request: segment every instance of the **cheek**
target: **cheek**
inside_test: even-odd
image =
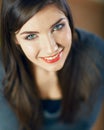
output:
[[[67,31],[65,39],[66,39],[67,44],[71,44],[72,42],[72,36],[71,31]]]
[[[66,27],[60,32],[56,33],[55,38],[58,43],[64,46],[70,46],[72,42],[72,37],[71,30],[69,26],[70,25],[66,25]]]
[[[21,45],[21,47],[24,53],[27,57],[31,57],[36,55],[36,49],[31,46],[27,46]]]
[[[65,46],[70,46],[72,42],[72,35],[70,29],[66,29],[68,30],[65,30],[61,36],[60,42]]]

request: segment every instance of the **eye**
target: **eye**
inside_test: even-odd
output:
[[[38,36],[35,34],[30,34],[24,38],[27,40],[32,40],[36,38]]]
[[[57,31],[62,29],[63,28],[65,24],[57,24],[53,29],[53,31]]]

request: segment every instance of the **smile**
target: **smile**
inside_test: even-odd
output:
[[[60,51],[60,52],[52,56],[46,57],[42,57],[43,60],[47,63],[54,63],[60,60],[62,53],[62,51]]]

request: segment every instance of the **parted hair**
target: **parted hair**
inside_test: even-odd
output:
[[[0,18],[1,19],[0,28],[1,47],[2,51],[3,62],[5,71],[5,76],[3,81],[4,89],[4,94],[7,100],[16,114],[20,122],[20,129],[29,130],[38,130],[39,126],[41,126],[43,117],[43,113],[41,105],[40,97],[38,87],[34,80],[32,71],[33,71],[32,65],[30,61],[26,57],[19,45],[15,44],[16,39],[15,34],[31,17],[43,8],[49,4],[53,4],[57,7],[64,12],[68,19],[72,34],[72,43],[71,50],[65,62],[64,66],[61,70],[57,71],[57,75],[59,80],[61,92],[62,92],[62,109],[60,117],[60,120],[65,121],[69,123],[76,120],[78,117],[78,112],[80,111],[80,107],[81,103],[89,103],[89,98],[92,92],[101,83],[102,77],[100,72],[97,66],[102,66],[101,62],[102,58],[100,55],[92,45],[87,44],[83,46],[83,42],[79,44],[79,39],[75,30],[72,16],[69,4],[66,0],[3,0],[2,2]],[[95,57],[101,57],[96,60]]]

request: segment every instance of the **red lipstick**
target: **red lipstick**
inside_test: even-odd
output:
[[[62,53],[62,51],[57,54],[53,56],[46,57],[42,57],[43,60],[47,63],[54,63],[58,61],[59,60],[60,60]]]

